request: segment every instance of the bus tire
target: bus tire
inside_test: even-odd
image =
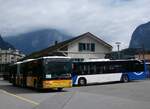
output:
[[[86,86],[87,84],[87,82],[85,78],[81,77],[80,79],[79,77],[78,84],[80,86]]]
[[[63,89],[64,88],[57,88],[57,91],[61,92]]]
[[[122,82],[125,83],[129,82],[128,74],[127,76],[126,74],[122,76]]]

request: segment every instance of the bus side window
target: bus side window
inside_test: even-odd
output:
[[[90,65],[90,74],[94,74],[94,66],[92,65]]]
[[[144,64],[138,63],[134,65],[136,66],[135,67],[136,71],[144,71]]]
[[[94,74],[97,74],[96,67],[96,65],[94,65]]]
[[[105,72],[105,66],[100,66],[100,74],[106,73]]]
[[[102,69],[102,73],[106,73],[107,71],[106,70],[106,66],[104,65]]]
[[[75,71],[77,70],[77,65],[76,64],[72,64],[72,70]]]
[[[91,74],[90,68],[91,70],[90,65],[87,64],[86,67],[85,74]]]
[[[85,70],[84,67],[83,63],[81,66],[81,74],[83,75]]]
[[[87,65],[83,65],[83,72],[82,73],[83,75],[88,73]]]
[[[94,66],[96,67],[96,73],[99,74],[100,73],[100,69],[99,69],[98,65]]]
[[[82,75],[82,71],[83,73],[82,69],[83,70],[81,65],[80,64],[76,67],[79,67],[77,69],[77,73],[78,75]]]

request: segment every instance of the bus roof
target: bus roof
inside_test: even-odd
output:
[[[90,60],[86,60],[82,62],[122,62],[133,61],[137,61],[142,62],[140,60],[134,59],[128,59],[120,60],[116,60],[104,59],[88,59]]]
[[[19,64],[32,61],[37,59],[26,59],[28,60],[19,61],[13,64]]]
[[[110,59],[89,59],[82,62],[101,62],[106,61],[110,61]]]
[[[19,64],[28,62],[41,59],[71,59],[71,57],[59,56],[44,56],[46,57],[42,57],[34,59],[29,59],[21,61],[19,61],[13,64]]]
[[[23,62],[29,62],[37,59],[28,59],[21,62],[25,63]]]
[[[38,58],[39,59],[71,59],[71,57],[61,56],[47,56]]]

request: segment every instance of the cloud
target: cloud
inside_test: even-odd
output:
[[[116,47],[115,42],[119,41],[122,42],[121,47],[123,48],[128,47],[129,42],[131,38],[133,32],[137,26],[150,20],[150,16],[149,12],[150,8],[150,0],[35,0],[0,0],[0,32],[3,36],[19,34],[20,33],[36,29],[43,28],[54,28],[64,30],[76,36],[85,32],[89,31],[98,36],[102,39],[106,41],[115,47]]]

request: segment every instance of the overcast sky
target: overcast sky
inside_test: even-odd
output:
[[[102,39],[109,43],[116,49],[115,42],[119,41],[122,43],[121,48],[129,47],[128,46],[132,34],[136,27],[146,22],[150,21],[150,0],[0,0],[0,32],[2,36],[14,35],[37,29],[46,28],[53,28],[63,30],[75,36],[82,34],[88,31],[98,36]]]

